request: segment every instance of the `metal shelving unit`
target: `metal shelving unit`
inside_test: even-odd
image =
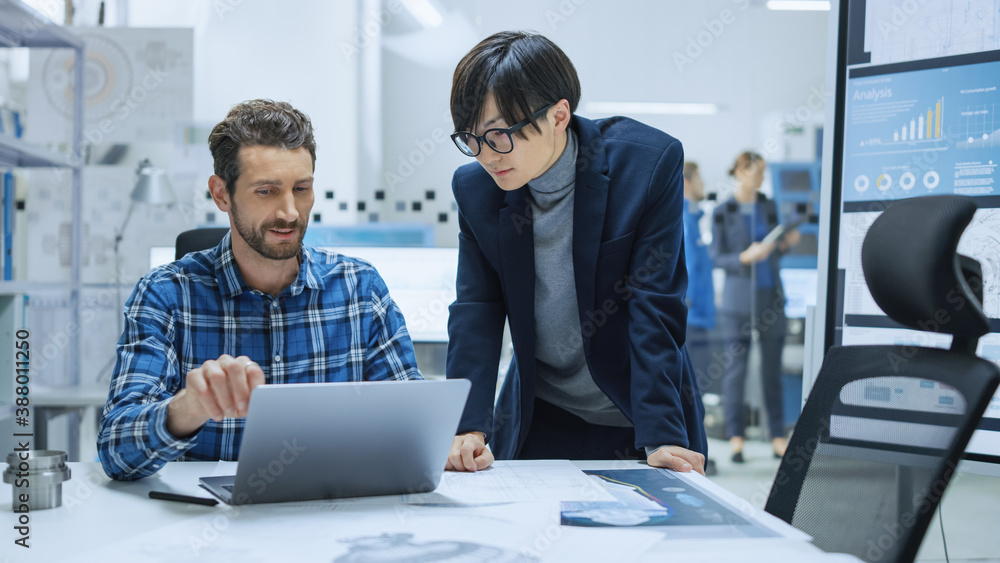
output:
[[[7,136],[0,135],[0,162],[8,166],[21,167],[67,167],[68,157],[25,142],[20,139]]]
[[[6,281],[0,283],[0,297],[17,295],[29,293],[33,291],[71,291],[73,284],[60,282],[40,282],[18,281]]]
[[[68,155],[59,154],[12,137],[0,136],[0,166],[26,168],[37,167],[70,169],[72,173],[71,230],[71,258],[70,279],[68,283],[34,283],[23,281],[0,281],[0,337],[5,338],[0,344],[0,419],[10,415],[13,392],[13,333],[20,327],[21,317],[18,313],[24,293],[39,289],[61,289],[69,291],[72,324],[76,327],[76,336],[70,339],[68,351],[71,356],[69,381],[78,386],[80,379],[79,363],[74,360],[80,357],[80,312],[82,221],[83,99],[84,41],[69,30],[53,22],[19,0],[0,0],[0,48],[61,48],[74,50],[72,152]],[[10,339],[5,333],[12,328]]]

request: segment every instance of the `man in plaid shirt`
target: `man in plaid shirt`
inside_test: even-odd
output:
[[[314,201],[315,143],[309,118],[283,101],[255,100],[236,105],[208,138],[216,171],[209,181],[210,192],[219,209],[230,214],[231,230],[216,248],[188,254],[180,260],[153,270],[141,279],[125,306],[125,330],[117,345],[118,357],[98,436],[98,450],[105,472],[114,479],[129,480],[149,476],[170,460],[237,460],[250,393],[257,384],[420,379],[412,345],[400,312],[375,269],[364,261],[301,245]]]

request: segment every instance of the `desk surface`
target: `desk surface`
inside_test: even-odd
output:
[[[90,383],[77,386],[33,386],[31,390],[31,403],[37,407],[103,407],[107,401],[109,389],[109,383]]]
[[[271,560],[267,554],[281,553],[296,560],[330,561],[329,545],[337,542],[323,538],[323,531],[358,526],[368,518],[365,533],[377,535],[408,517],[421,518],[424,513],[402,502],[391,500],[373,513],[371,507],[326,501],[233,507],[222,505],[210,507],[148,499],[148,492],[155,489],[199,496],[210,496],[198,487],[197,478],[212,474],[217,464],[209,462],[174,462],[152,477],[133,482],[113,482],[106,477],[98,463],[71,463],[72,479],[63,485],[63,504],[60,508],[30,512],[30,550],[15,546],[15,514],[6,510],[11,494],[11,486],[0,482],[0,506],[4,506],[2,552],[14,555],[13,561],[108,561],[127,551],[130,561],[219,561],[238,555],[243,563]],[[750,538],[719,540],[653,540],[645,553],[628,559],[640,561],[663,561],[665,556],[687,563],[728,560],[753,561],[857,561],[850,557],[825,554],[802,539]],[[534,544],[577,534],[599,535],[609,531],[620,535],[606,538],[619,542],[630,530],[599,528],[573,528],[555,525],[545,529],[549,539],[539,535]],[[640,468],[637,462],[596,462],[575,462],[580,469]],[[550,551],[541,550],[539,557],[520,560],[562,560]],[[420,509],[437,511],[436,518],[455,513],[456,507]],[[538,511],[554,511],[558,523],[558,505],[538,504]],[[233,553],[233,538],[238,538],[243,553]],[[262,526],[268,530],[268,534],[246,535]],[[480,514],[472,517],[483,518],[487,528],[491,517]],[[657,528],[644,528],[647,540]],[[292,548],[292,552],[277,551]]]

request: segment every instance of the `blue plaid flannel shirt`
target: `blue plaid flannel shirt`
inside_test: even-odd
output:
[[[186,373],[223,354],[245,355],[260,365],[267,383],[307,383],[311,382],[421,379],[402,314],[375,269],[366,262],[324,250],[304,247],[298,278],[276,298],[250,288],[240,276],[228,233],[218,247],[188,254],[180,260],[152,270],[140,280],[125,306],[125,330],[117,345],[117,361],[99,430],[98,453],[105,471],[111,478],[128,480],[146,477],[173,460],[237,460],[244,423],[243,418],[227,418],[220,422],[209,420],[196,434],[185,438],[173,437],[166,428],[167,405],[184,385]]]

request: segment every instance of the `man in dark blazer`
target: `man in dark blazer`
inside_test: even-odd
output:
[[[559,48],[540,35],[507,31],[488,38],[466,55],[455,70],[451,105],[457,133],[451,136],[460,150],[479,161],[459,168],[452,181],[460,222],[457,300],[450,308],[447,376],[472,379],[473,387],[448,462],[448,469],[475,471],[489,466],[496,458],[645,459],[653,466],[702,471],[707,447],[702,423],[703,408],[684,343],[687,311],[684,300],[687,282],[683,251],[682,145],[659,130],[622,117],[593,121],[573,115],[581,92],[573,65]],[[498,402],[494,402],[505,319],[509,322],[514,354]]]

